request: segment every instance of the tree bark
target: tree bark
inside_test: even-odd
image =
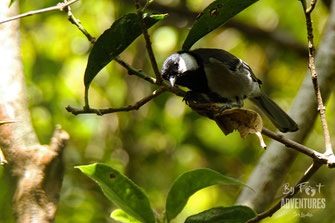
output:
[[[61,161],[62,152],[69,137],[69,135],[58,127],[55,132],[50,145],[40,145],[32,125],[28,108],[25,81],[20,54],[20,33],[18,20],[12,22],[0,25],[0,114],[0,121],[14,120],[17,122],[0,126],[0,145],[9,163],[5,168],[9,168],[10,172],[15,176],[16,191],[13,199],[14,203],[13,207],[17,222],[52,222],[55,214],[63,175],[63,165]],[[18,14],[18,9],[16,3],[8,9],[9,0],[2,0],[0,3],[0,18],[12,16]]]
[[[270,145],[251,174],[247,183],[251,187],[257,192],[247,189],[243,189],[237,201],[238,204],[243,204],[252,207],[258,212],[266,210],[273,201],[277,191],[281,186],[283,181],[298,153],[275,141],[271,141]],[[326,102],[330,96],[335,80],[335,1],[332,1],[331,12],[328,23],[316,55],[316,65],[318,76],[319,84],[324,102]],[[299,125],[299,132],[285,134],[285,137],[301,143],[305,140],[312,128],[318,114],[317,109],[317,103],[311,79],[310,73],[308,71],[306,76],[296,97],[289,112],[291,116]]]

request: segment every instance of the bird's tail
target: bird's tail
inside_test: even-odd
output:
[[[263,92],[260,96],[249,98],[255,105],[261,109],[261,110],[281,132],[293,132],[298,130],[298,126],[293,119],[289,117],[289,115],[284,112],[276,103],[265,94]]]

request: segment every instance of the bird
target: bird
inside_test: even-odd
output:
[[[234,108],[239,108],[243,107],[245,99],[248,99],[260,109],[281,132],[293,132],[298,130],[298,126],[294,120],[286,113],[268,96],[262,91],[261,86],[262,82],[257,78],[248,64],[242,60],[228,52],[222,49],[202,48],[193,50],[187,51],[179,51],[170,55],[163,63],[161,72],[163,79],[168,80],[173,88],[176,85],[187,87],[192,91],[187,92],[187,96],[199,94],[203,95],[209,102],[213,103],[224,104],[222,110]]]

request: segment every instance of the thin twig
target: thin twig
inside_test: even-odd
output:
[[[64,8],[64,11],[67,12],[69,18],[68,18],[71,23],[77,26],[80,31],[86,36],[89,41],[93,44],[96,42],[96,38],[95,38],[88,33],[87,31],[82,25],[80,21],[81,20],[76,19],[72,13],[70,6],[68,6]]]
[[[128,111],[137,110],[145,104],[166,91],[164,88],[159,88],[161,89],[156,90],[151,94],[149,96],[145,97],[138,101],[133,105],[130,105],[117,108],[116,108],[96,109],[87,107],[85,107],[82,109],[72,108],[71,106],[67,106],[66,109],[69,113],[70,112],[75,115],[81,114],[85,114],[94,113],[100,116],[107,114],[118,112]]]
[[[329,164],[333,162],[333,157],[330,157],[324,154],[318,152],[310,148],[296,142],[292,140],[285,138],[283,135],[275,133],[270,130],[263,127],[262,131],[262,135],[263,134],[283,144],[289,148],[293,149],[299,152],[303,153],[308,156],[316,160],[320,163],[325,164]]]
[[[30,16],[37,14],[53,11],[59,10],[63,10],[68,6],[80,0],[72,0],[68,2],[64,1],[63,3],[58,3],[56,6],[50,7],[43,9],[32,11],[15,16],[8,18],[2,21],[0,21],[0,25],[1,24],[15,20],[25,17]]]
[[[326,109],[323,103],[323,101],[321,93],[318,82],[318,75],[316,71],[315,62],[315,51],[313,31],[312,23],[311,14],[315,7],[317,1],[315,0],[311,0],[310,6],[308,9],[304,0],[301,0],[302,5],[303,7],[306,20],[307,32],[308,41],[309,63],[309,68],[311,72],[313,86],[317,98],[318,106],[318,110],[320,115],[325,143],[325,155],[332,157],[334,156],[331,143],[329,131],[325,112]],[[330,165],[334,165],[334,163],[332,164],[328,164]]]
[[[135,75],[153,84],[157,83],[156,82],[156,79],[149,76],[148,76],[139,70],[135,69],[135,68],[128,64],[124,61],[118,56],[114,59],[114,60],[122,66],[128,70],[128,74],[133,75]]]
[[[151,42],[150,39],[150,35],[149,37],[148,31],[145,24],[143,20],[143,12],[140,5],[139,0],[135,0],[135,4],[138,15],[138,19],[142,27],[142,30],[143,34],[146,44],[147,51],[151,62],[152,67],[154,71],[156,78],[156,83],[157,85],[161,85],[163,82],[163,80],[154,55]]]
[[[284,197],[274,206],[270,209],[257,215],[257,216],[249,220],[247,223],[251,223],[258,222],[263,219],[269,217],[270,217],[276,212],[294,196],[299,190],[302,184],[303,183],[307,182],[319,169],[323,164],[319,162],[315,161],[313,163],[304,174],[297,184],[295,185],[293,193],[290,193],[288,194]]]

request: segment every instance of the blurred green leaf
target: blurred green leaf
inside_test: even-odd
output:
[[[91,82],[101,69],[107,65],[111,61],[128,47],[142,32],[141,25],[138,20],[138,14],[132,13],[124,16],[117,20],[112,24],[111,28],[107,29],[97,40],[93,47],[88,59],[88,63],[85,71],[84,78],[84,82],[86,89],[90,84]],[[162,14],[144,14],[144,21],[148,29],[160,20],[164,19],[166,15]]]
[[[10,8],[15,1],[16,0],[11,0],[8,7]]]
[[[204,188],[210,186],[217,184],[229,184],[246,185],[239,180],[229,177],[225,176],[220,173],[213,170],[207,169],[203,169],[198,169],[187,172],[184,173],[177,178],[173,184],[168,194],[166,205],[166,213],[168,221],[176,217],[182,210],[186,204],[190,196],[199,190]]]
[[[92,179],[99,185],[106,196],[126,212],[135,218],[142,222],[149,223],[155,223],[155,217],[150,206],[149,200],[141,188],[138,186],[128,178],[120,173],[116,170],[109,166],[102,164],[97,163],[89,165],[75,167],[81,170],[81,171]]]
[[[197,41],[210,32],[214,30],[225,23],[230,19],[243,10],[252,4],[259,0],[217,0],[206,7],[204,11],[199,14],[188,35],[183,45],[182,50],[189,50],[192,46]]]
[[[110,217],[115,220],[120,222],[127,223],[141,223],[141,222],[129,215],[121,209],[117,209],[112,212]]]
[[[191,216],[186,219],[185,223],[244,223],[248,221],[250,219],[256,216],[256,215],[255,211],[250,208],[246,206],[232,206],[230,207],[219,207],[210,209],[195,215]]]

